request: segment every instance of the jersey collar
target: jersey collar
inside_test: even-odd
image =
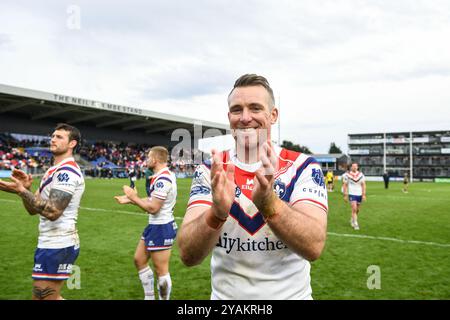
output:
[[[263,162],[259,161],[254,163],[245,163],[239,160],[237,157],[235,148],[233,148],[229,150],[229,154],[231,162],[236,166],[241,169],[248,172],[254,172],[260,168]],[[277,145],[273,144],[273,147],[278,158],[282,149]]]

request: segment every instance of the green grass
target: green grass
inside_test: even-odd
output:
[[[312,286],[314,299],[450,299],[450,210],[450,184],[412,183],[408,195],[401,192],[402,183],[392,183],[389,190],[384,189],[382,183],[368,182],[368,201],[363,204],[359,220],[361,231],[355,231],[349,226],[350,210],[349,205],[343,202],[341,193],[337,191],[329,194],[328,238],[322,257],[312,264]],[[120,192],[121,186],[128,180],[86,180],[86,190],[81,205],[78,222],[81,245],[80,255],[76,263],[81,269],[81,289],[73,291],[64,286],[63,296],[68,299],[142,299],[143,293],[133,262],[134,251],[141,234],[147,223],[147,216],[136,207],[117,205],[112,197]],[[31,272],[37,239],[38,218],[27,214],[17,196],[0,192],[0,299],[29,299],[31,294]],[[188,269],[180,262],[177,245],[173,251],[170,268],[173,282],[172,299],[209,299],[210,291],[209,258],[199,266]],[[189,193],[190,179],[178,179],[178,200],[175,213],[180,226]],[[369,275],[366,268],[375,264],[381,269],[381,289],[368,290],[366,283]],[[445,246],[377,239],[348,237],[343,235],[361,235],[446,244]],[[142,195],[144,190],[142,179],[138,183]]]

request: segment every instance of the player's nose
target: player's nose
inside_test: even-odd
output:
[[[253,118],[251,113],[249,109],[248,108],[244,108],[241,114],[240,118],[240,122],[244,124],[247,124],[251,122]]]

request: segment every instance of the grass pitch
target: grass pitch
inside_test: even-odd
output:
[[[326,246],[320,259],[312,263],[312,286],[314,299],[450,299],[450,184],[415,183],[410,186],[408,195],[401,192],[402,183],[392,183],[387,191],[381,182],[368,182],[368,201],[363,203],[359,219],[361,230],[355,232],[350,226],[350,206],[342,200],[339,183],[336,191],[329,194],[328,236]],[[62,294],[67,299],[143,299],[143,291],[133,263],[134,251],[148,218],[139,208],[129,205],[121,206],[114,201],[113,196],[120,193],[122,184],[128,184],[127,180],[86,179],[86,188],[78,218],[78,228],[81,241],[80,255],[76,262],[81,272],[81,289],[70,289],[65,285]],[[29,299],[31,295],[33,258],[38,236],[38,216],[28,216],[17,196],[0,192],[0,299]],[[209,299],[210,293],[209,258],[197,267],[187,268],[180,261],[176,244],[172,256],[170,270],[173,283],[171,299]],[[190,179],[178,179],[178,199],[175,212],[179,226],[189,197]],[[144,196],[144,180],[139,180],[138,186],[141,196]],[[368,289],[368,284],[376,284],[374,289]],[[376,274],[371,273],[372,268],[380,271]],[[378,276],[376,283],[372,281],[374,276]]]

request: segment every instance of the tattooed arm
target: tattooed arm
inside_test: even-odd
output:
[[[44,217],[52,221],[56,220],[60,217],[72,198],[72,194],[56,189],[51,189],[48,200],[43,200],[37,195],[35,195],[28,190],[25,189],[18,193],[22,199],[25,207],[30,214],[39,214]]]
[[[42,200],[38,193],[34,194],[25,187],[22,181],[12,176],[11,178],[12,182],[4,181],[0,179],[0,190],[17,194],[22,198],[26,210],[31,214],[39,214],[47,218],[52,221],[54,221],[60,217],[72,198],[72,194],[56,189],[51,189],[48,200]]]
[[[35,215],[39,213],[27,202],[22,198],[23,205],[30,215]],[[34,196],[38,202],[40,200],[40,196],[38,190],[34,195]]]
[[[17,180],[12,182],[16,182],[15,186],[19,191],[20,189],[20,184],[27,189],[31,191],[31,188],[33,180],[31,174],[27,174],[23,171],[22,170],[14,169],[12,173],[12,176]],[[33,210],[33,209],[27,202],[23,201],[23,205],[30,215],[35,215],[39,213]],[[35,196],[38,200],[40,196],[38,189],[35,193]],[[12,187],[14,183],[10,183],[9,186]]]

